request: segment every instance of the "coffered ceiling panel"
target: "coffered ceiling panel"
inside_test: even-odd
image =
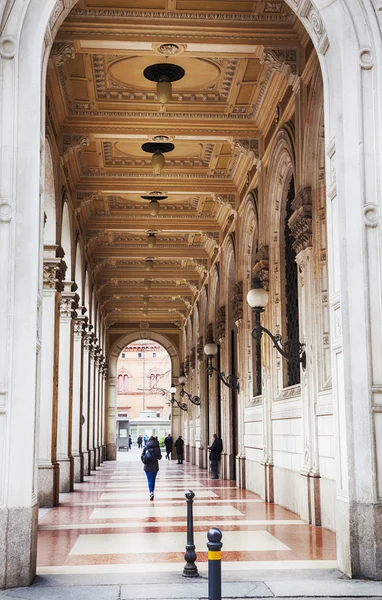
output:
[[[283,1],[217,0],[80,0],[62,25],[53,48],[48,75],[49,116],[57,133],[67,185],[73,195],[77,225],[86,240],[86,250],[104,317],[108,323],[136,323],[143,318],[153,326],[180,327],[215,262],[219,260],[222,244],[233,228],[240,204],[265,150],[264,143],[283,115],[282,111],[300,69],[301,51],[300,31],[293,13]],[[158,63],[182,67],[185,76],[172,84],[171,96],[165,105],[157,99],[156,82],[145,78],[144,69]],[[161,172],[154,174],[151,162],[152,154],[142,151],[142,145],[149,142],[172,143],[175,149],[163,155],[165,163]],[[156,215],[152,205],[158,194],[166,197],[158,201]],[[148,235],[155,236],[154,248],[148,245]]]

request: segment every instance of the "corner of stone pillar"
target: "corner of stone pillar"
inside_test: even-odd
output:
[[[264,491],[264,500],[270,503],[274,503],[274,473],[273,464],[266,462],[262,465],[264,466],[264,476],[265,480]]]
[[[106,460],[115,461],[117,457],[116,443],[108,443],[106,446]]]
[[[56,463],[49,465],[39,465],[38,470],[38,504],[40,508],[50,508],[59,505],[59,495],[60,473],[59,465]]]
[[[18,587],[23,587],[31,585],[36,574],[37,542],[38,510],[37,504],[32,507],[26,508],[0,509],[0,549],[4,559],[0,563],[0,589],[8,589]]]
[[[246,473],[245,456],[239,455],[237,455],[236,460],[236,483],[239,488],[245,488],[246,486]]]

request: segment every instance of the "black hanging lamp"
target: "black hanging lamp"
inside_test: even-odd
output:
[[[172,97],[172,82],[177,81],[183,78],[185,74],[184,69],[178,65],[166,63],[160,63],[158,64],[150,65],[144,70],[143,74],[146,79],[157,82],[156,94],[158,99],[161,104],[165,104],[171,101]]]
[[[141,147],[143,151],[152,154],[151,162],[153,167],[154,174],[158,176],[161,172],[165,163],[164,157],[164,153],[171,152],[175,147],[173,143],[167,142],[146,142]]]
[[[156,195],[152,194],[154,195],[141,196],[142,199],[150,201],[149,206],[149,212],[150,216],[157,216],[159,212],[160,207],[158,201],[164,200],[168,198],[168,196],[164,195],[159,195],[161,194]]]

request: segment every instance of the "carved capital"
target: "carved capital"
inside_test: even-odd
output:
[[[189,375],[190,363],[190,359],[188,355],[185,357],[184,366],[184,372],[187,377]]]
[[[52,59],[56,66],[61,66],[69,59],[75,59],[75,51],[74,44],[65,42],[66,43],[54,43],[52,49],[51,55]]]
[[[59,292],[63,290],[63,286],[62,282],[65,277],[67,267],[66,262],[59,258],[52,258],[44,260],[43,269],[43,285],[44,289],[48,289],[55,290]]]
[[[255,260],[253,269],[252,273],[254,277],[259,277],[263,288],[269,291],[269,257],[268,246],[264,245],[265,246],[261,246],[255,256]]]
[[[312,246],[312,211],[311,188],[303,188],[297,194],[292,203],[292,208],[294,211],[288,222],[291,233],[294,239],[293,248],[296,254]]]
[[[233,290],[234,294],[232,298],[232,303],[235,323],[243,318],[243,283],[244,282],[240,281],[235,283]]]
[[[64,290],[62,293],[62,297],[59,306],[60,314],[61,318],[73,318],[73,319],[77,317],[76,308],[78,307],[79,297],[75,292],[78,286],[74,283],[68,282],[64,282]],[[69,289],[70,291],[66,291]]]
[[[259,145],[258,140],[238,139],[233,139],[232,144],[232,148],[236,149],[241,154],[247,156],[251,156],[258,159],[259,157]]]
[[[260,63],[269,65],[272,71],[279,72],[285,77],[289,85],[297,89],[299,85],[299,77],[296,72],[296,50],[291,50],[275,49],[265,48],[261,57],[260,58]]]
[[[225,305],[219,307],[217,312],[216,327],[217,335],[219,340],[225,338],[226,334],[226,314]]]

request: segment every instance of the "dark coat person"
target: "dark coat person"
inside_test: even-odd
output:
[[[218,434],[213,434],[213,442],[211,446],[209,446],[210,454],[210,465],[211,475],[213,479],[218,479],[218,470],[220,458],[223,448],[222,439],[216,435]]]
[[[165,438],[164,442],[166,449],[166,459],[168,459],[170,460],[171,451],[172,451],[173,440],[171,434],[169,433]]]
[[[150,501],[153,501],[154,499],[155,482],[157,474],[159,470],[159,461],[162,457],[158,441],[156,440],[154,436],[151,436],[148,441],[142,452],[141,459],[144,465],[144,470],[146,474],[149,489],[150,497]]]
[[[178,463],[179,464],[183,464],[183,454],[184,442],[181,436],[179,435],[174,445],[175,445],[177,455]]]

